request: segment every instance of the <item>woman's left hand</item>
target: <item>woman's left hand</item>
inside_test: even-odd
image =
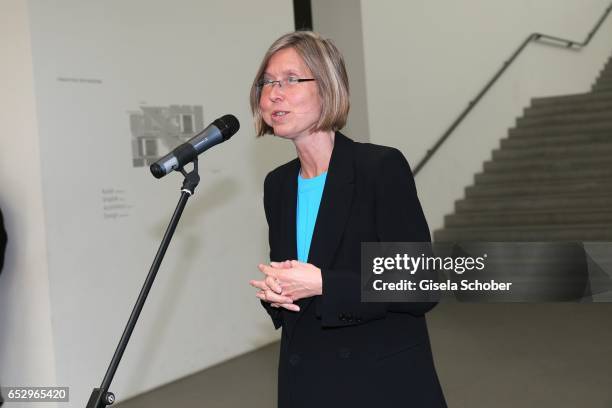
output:
[[[294,302],[300,299],[314,296],[322,294],[322,279],[321,270],[312,264],[300,262],[296,260],[292,260],[279,263],[272,262],[270,266],[261,264],[257,267],[268,277],[274,278],[278,283],[282,290],[282,295],[291,298]]]

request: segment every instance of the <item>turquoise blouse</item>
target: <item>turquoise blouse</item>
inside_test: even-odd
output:
[[[296,228],[297,238],[296,236],[298,260],[301,262],[307,262],[311,242],[325,183],[327,171],[318,176],[308,179],[303,178],[298,173],[298,191],[296,221]]]

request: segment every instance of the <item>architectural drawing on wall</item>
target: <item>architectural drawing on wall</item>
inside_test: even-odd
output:
[[[161,156],[192,137],[197,132],[203,129],[204,124],[203,109],[202,105],[171,105],[167,107],[157,106],[140,106],[140,111],[130,111],[129,116],[132,141],[132,147],[133,167],[139,167],[148,166]]]

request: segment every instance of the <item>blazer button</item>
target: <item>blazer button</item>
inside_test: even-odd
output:
[[[289,361],[290,365],[295,366],[299,364],[301,359],[299,355],[295,354],[292,354],[289,359]]]
[[[350,358],[351,353],[350,349],[346,348],[342,348],[338,350],[338,357],[341,359],[346,359]]]

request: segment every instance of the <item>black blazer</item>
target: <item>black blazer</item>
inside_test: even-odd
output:
[[[307,262],[322,269],[323,295],[299,300],[300,313],[273,308],[266,302],[262,302],[277,329],[282,327],[278,385],[279,408],[352,406],[350,407],[442,407],[446,406],[433,364],[424,314],[436,303],[360,303],[360,242],[430,242],[430,233],[417,196],[415,185],[408,163],[399,150],[367,143],[357,143],[336,131],[334,146]],[[264,183],[264,206],[269,229],[270,261],[296,260],[296,222],[297,180],[300,164],[297,158],[268,173]]]

